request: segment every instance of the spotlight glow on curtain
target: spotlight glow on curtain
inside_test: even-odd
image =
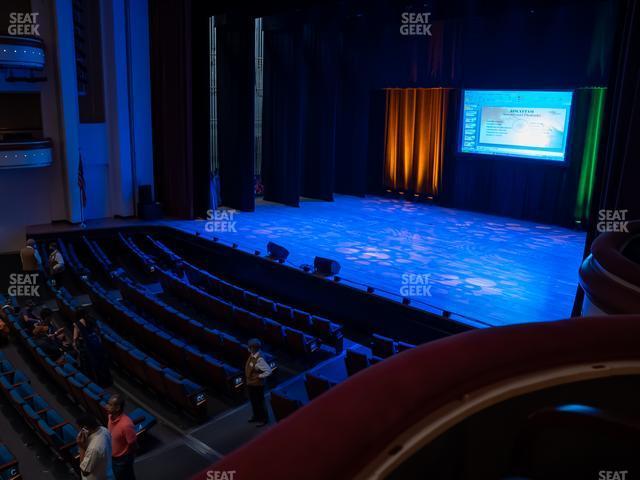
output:
[[[449,89],[436,88],[428,89],[416,89],[412,88],[400,89],[386,89],[385,159],[384,174],[384,183],[387,188],[418,193],[437,195],[440,187],[445,140],[446,121],[449,93]]]
[[[593,88],[591,91],[591,97],[585,142],[582,159],[575,211],[574,215],[576,220],[584,221],[588,218],[591,204],[600,137],[603,117],[606,92],[606,88]]]

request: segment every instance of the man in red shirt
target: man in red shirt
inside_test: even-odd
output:
[[[124,412],[125,399],[119,394],[113,394],[109,400],[106,407],[108,414],[108,429],[111,434],[112,440],[112,466],[114,474],[116,480],[135,480],[134,466],[135,452],[137,448],[137,438],[135,428],[133,422]]]

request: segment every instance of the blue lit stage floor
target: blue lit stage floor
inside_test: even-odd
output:
[[[339,275],[351,284],[370,285],[383,295],[398,299],[408,293],[415,307],[433,310],[446,310],[492,325],[500,325],[565,318],[570,315],[576,288],[585,234],[567,229],[489,215],[379,197],[360,198],[340,195],[332,202],[305,200],[296,208],[260,201],[253,213],[236,213],[231,224],[222,218],[213,223],[217,229],[233,226],[237,232],[206,233],[204,221],[168,221],[162,222],[189,231],[198,231],[205,237],[217,236],[225,242],[237,242],[242,249],[266,251],[266,242],[273,241],[286,247],[291,253],[289,259],[292,265],[311,264],[315,255],[332,258],[340,262],[342,269]]]

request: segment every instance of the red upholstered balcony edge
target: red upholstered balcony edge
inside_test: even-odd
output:
[[[210,471],[236,471],[236,480],[264,478],[320,480],[355,478],[381,454],[385,454],[394,441],[435,412],[459,403],[473,394],[513,380],[559,369],[571,370],[571,366],[591,369],[595,376],[611,375],[613,368],[597,368],[612,362],[630,362],[640,369],[640,315],[579,318],[545,323],[526,324],[477,330],[459,334],[423,345],[390,358],[361,372],[335,387],[260,436],[194,477],[198,480],[212,478]]]

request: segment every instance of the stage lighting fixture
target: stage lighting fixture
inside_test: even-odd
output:
[[[219,240],[219,238],[214,236],[213,239],[214,242],[218,242]]]
[[[337,283],[341,281],[341,277],[340,277],[336,275],[335,277],[334,275],[333,281]]]
[[[402,300],[402,304],[405,305],[410,305],[410,299],[407,297],[403,297]]]
[[[255,250],[254,253],[254,255],[259,256],[261,255],[261,252],[259,250]]]
[[[233,244],[232,242],[232,248],[236,249],[238,248],[238,244],[234,242]]]
[[[331,259],[320,257],[315,257],[314,262],[314,273],[324,276],[329,276],[338,274],[340,271],[340,264],[336,261]]]
[[[310,272],[311,268],[310,266],[305,264],[306,265],[302,265],[302,270],[306,273]]]
[[[200,232],[196,231],[195,234],[196,237],[199,237],[200,236]]]
[[[375,292],[373,291],[375,291],[373,287],[368,286],[367,289],[367,293],[371,294]]]
[[[268,257],[279,262],[279,263],[283,263],[287,259],[289,255],[289,251],[285,248],[273,242],[268,242],[267,247]]]

